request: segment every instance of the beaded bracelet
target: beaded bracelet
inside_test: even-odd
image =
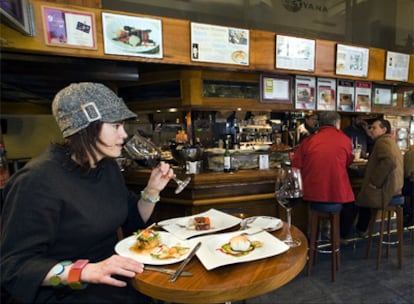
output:
[[[151,203],[155,204],[156,203],[160,200],[160,196],[159,195],[155,198],[153,199],[149,197],[146,195],[144,190],[142,190],[141,193],[141,198],[144,202]]]
[[[54,275],[50,278],[50,284],[54,287],[58,287],[62,286],[62,281],[60,277],[60,276],[64,271],[66,266],[68,266],[72,264],[72,262],[70,261],[62,261],[58,263],[60,264],[55,265],[52,270]]]

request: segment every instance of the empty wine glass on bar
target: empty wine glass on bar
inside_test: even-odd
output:
[[[150,140],[144,137],[139,134],[135,134],[125,143],[124,148],[131,158],[139,165],[146,168],[154,168],[160,163],[161,159],[161,150]],[[174,194],[179,194],[189,183],[191,181],[191,177],[187,177],[185,180],[181,180],[174,176],[172,179],[177,183],[177,187]]]
[[[281,168],[278,172],[275,184],[275,194],[277,202],[286,210],[287,214],[287,219],[288,225],[287,234],[284,243],[291,247],[296,247],[301,245],[301,241],[292,238],[291,231],[291,211],[293,207],[297,204],[302,201],[303,191],[301,174],[299,168]]]

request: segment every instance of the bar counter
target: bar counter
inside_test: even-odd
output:
[[[205,172],[198,174],[191,174],[191,183],[179,194],[174,193],[176,186],[175,182],[171,181],[161,193],[161,199],[154,212],[154,220],[159,221],[165,219],[190,215],[199,213],[214,208],[242,218],[250,216],[262,215],[278,217],[286,221],[286,214],[285,210],[278,206],[274,194],[275,186],[274,182],[277,174],[277,169],[268,169],[266,170],[239,170],[231,173],[217,172]],[[140,192],[145,186],[149,177],[150,170],[131,170],[125,169],[124,176],[128,187],[135,192]],[[307,207],[303,203],[294,208],[292,215],[292,220],[294,225],[304,232],[307,232]],[[178,173],[177,178],[183,178],[187,175]]]
[[[156,208],[153,216],[155,221],[195,214],[214,208],[242,218],[259,215],[274,216],[286,221],[286,211],[277,204],[274,193],[275,187],[274,183],[277,175],[277,169],[257,170],[239,170],[229,173],[208,171],[198,174],[191,174],[191,183],[179,194],[173,193],[177,185],[172,180],[161,193],[161,199]],[[138,193],[145,187],[150,173],[149,169],[135,170],[127,168],[124,172],[126,183],[129,189]],[[359,193],[367,161],[353,162],[348,172],[353,190],[356,196]],[[308,227],[308,206],[304,202],[292,208],[292,223],[299,228],[302,232],[307,233]],[[177,173],[177,177],[184,179],[186,174]]]

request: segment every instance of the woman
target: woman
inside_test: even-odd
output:
[[[34,159],[13,175],[4,190],[4,207],[2,217],[2,245],[1,273],[2,297],[7,293],[9,298],[21,303],[142,303],[146,299],[125,282],[143,271],[143,263],[114,254],[114,247],[117,242],[117,230],[121,226],[126,234],[147,226],[160,193],[174,174],[168,164],[162,163],[153,170],[147,184],[140,197],[126,187],[123,177],[115,160],[120,154],[127,135],[124,129],[124,121],[137,116],[126,107],[123,101],[104,85],[95,83],[77,83],[66,87],[57,94],[52,105],[53,114],[65,139],[64,144],[52,144],[46,153]]]

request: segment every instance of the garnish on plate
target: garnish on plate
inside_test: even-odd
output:
[[[169,247],[164,244],[162,244],[159,246],[151,252],[151,256],[157,259],[165,259],[178,258],[182,256],[188,252],[189,248],[189,247],[180,246],[179,244],[174,245],[176,246]]]

